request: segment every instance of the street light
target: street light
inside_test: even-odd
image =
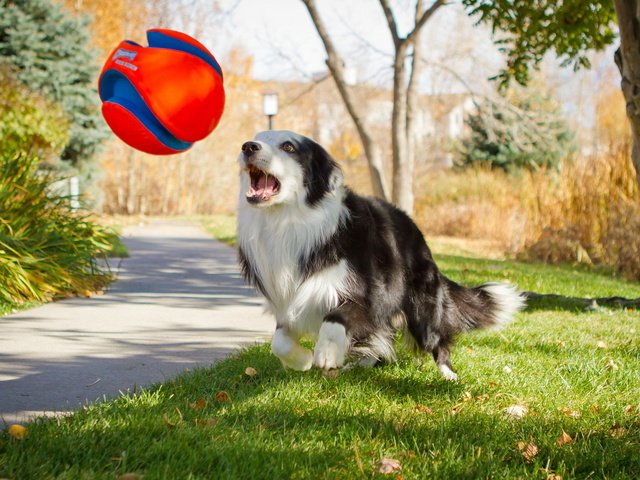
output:
[[[271,91],[267,91],[263,93],[263,109],[264,115],[268,116],[268,129],[271,130],[273,129],[273,118],[278,112],[278,93]]]

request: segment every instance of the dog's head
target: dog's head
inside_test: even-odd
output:
[[[241,191],[250,205],[263,208],[277,205],[302,204],[312,207],[341,187],[343,177],[340,169],[336,163],[320,145],[308,138],[290,131],[265,131],[256,135],[254,139],[243,144],[239,158],[241,169]]]

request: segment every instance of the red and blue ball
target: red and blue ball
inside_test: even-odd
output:
[[[110,55],[100,74],[99,83],[99,94],[102,101],[102,113],[109,126],[118,137],[133,148],[152,154],[165,155],[183,152],[210,134],[217,126],[224,110],[225,98],[222,69],[212,54],[198,41],[184,33],[163,29],[152,29],[147,32],[148,47],[126,40],[120,43]]]

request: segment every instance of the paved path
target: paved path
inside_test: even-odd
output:
[[[38,415],[71,411],[87,401],[115,396],[137,386],[147,386],[171,377],[189,367],[208,365],[242,346],[264,340],[274,328],[274,320],[262,314],[262,301],[244,283],[237,267],[235,250],[212,239],[200,229],[186,224],[153,223],[147,226],[126,228],[123,238],[131,255],[119,266],[119,279],[105,295],[61,301],[0,318],[0,427]]]

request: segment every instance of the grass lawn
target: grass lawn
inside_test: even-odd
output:
[[[640,479],[640,312],[599,308],[588,312],[561,302],[554,305],[540,305],[518,316],[517,321],[500,333],[476,332],[460,337],[452,357],[461,381],[453,384],[442,379],[430,357],[421,362],[402,352],[397,363],[373,369],[354,369],[329,377],[316,370],[305,373],[285,371],[266,346],[255,346],[210,368],[187,372],[174,380],[133,395],[89,406],[70,417],[37,421],[27,426],[27,438],[16,440],[6,432],[0,434],[0,479],[113,479],[129,473],[129,478],[161,479],[274,479],[333,478],[455,479],[462,478],[531,479],[590,478]],[[491,280],[512,280],[525,290],[583,297],[619,295],[640,298],[640,285],[584,270],[470,257],[462,252],[448,250],[436,257],[445,272],[457,281],[470,284]],[[521,419],[508,416],[505,412],[514,405],[526,409]]]

